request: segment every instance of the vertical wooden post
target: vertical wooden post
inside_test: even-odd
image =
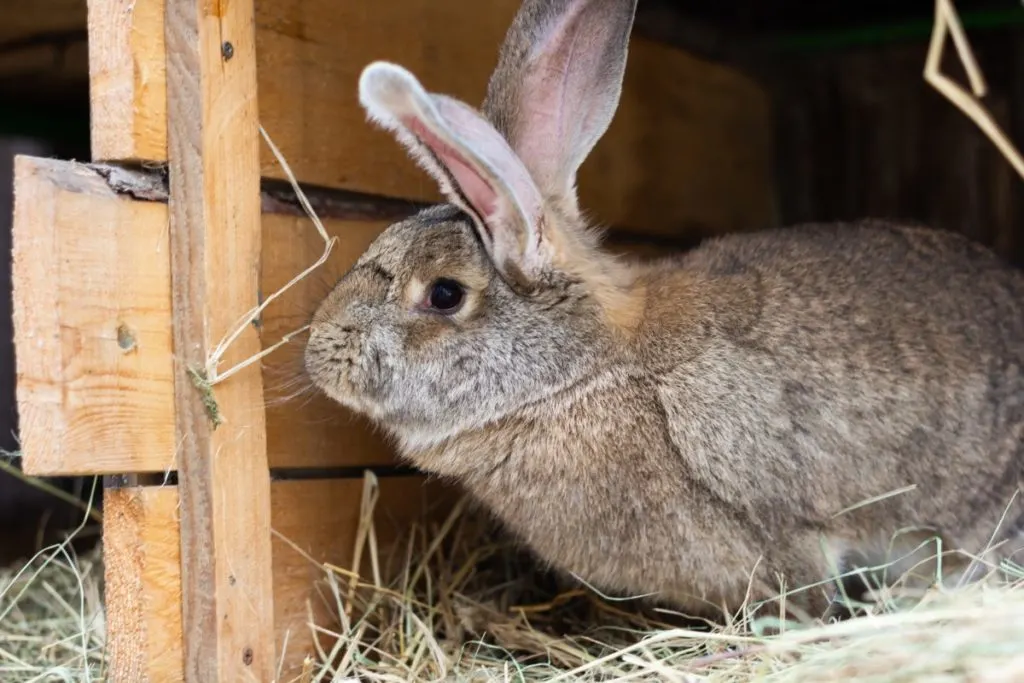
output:
[[[165,21],[170,179],[170,228],[175,359],[175,396],[180,504],[185,680],[196,683],[274,680],[274,655],[269,483],[261,373],[257,364],[217,386],[214,394],[225,423],[214,426],[188,371],[203,368],[208,355],[233,323],[257,302],[261,245],[254,0],[167,0]],[[237,340],[225,361],[231,363],[260,351],[258,332],[251,327]]]

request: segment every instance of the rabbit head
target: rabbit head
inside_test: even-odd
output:
[[[641,320],[628,268],[598,248],[598,235],[588,226],[577,203],[575,181],[578,168],[609,125],[619,100],[636,0],[526,0],[508,32],[481,111],[448,96],[427,92],[411,73],[398,65],[378,61],[365,68],[359,82],[359,97],[371,120],[393,133],[436,182],[449,203],[433,207],[384,231],[320,306],[312,322],[305,363],[314,382],[332,398],[370,416],[410,442],[432,440],[486,422],[573,383],[602,356],[614,352],[616,338],[629,333]]]

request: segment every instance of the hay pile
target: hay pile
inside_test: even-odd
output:
[[[104,680],[105,621],[102,600],[103,570],[99,546],[84,556],[76,556],[67,542],[44,550],[20,566],[0,568],[0,681],[7,683],[63,681],[78,683]]]
[[[947,592],[935,590],[908,603],[892,594],[879,595],[863,617],[829,625],[743,619],[724,625],[696,624],[670,612],[632,602],[609,599],[541,572],[525,553],[517,551],[479,515],[467,515],[461,505],[438,527],[415,527],[395,551],[399,580],[386,583],[328,566],[325,596],[332,601],[342,627],[339,634],[318,627],[319,662],[309,667],[303,681],[649,681],[731,683],[746,681],[812,682],[831,681],[982,681],[989,683],[1024,680],[1024,570],[1003,566],[998,579]],[[368,574],[387,575],[386,560],[380,559],[380,570]],[[363,553],[375,557],[379,550],[369,547]]]
[[[649,681],[727,683],[774,680],[783,683],[918,681],[1006,683],[1024,680],[1024,569],[1003,567],[1004,581],[978,584],[950,592],[935,591],[900,609],[892,596],[882,596],[866,616],[832,625],[783,623],[782,633],[767,634],[781,623],[740,619],[726,626],[689,623],[679,615],[629,601],[611,600],[541,571],[526,553],[516,550],[480,515],[467,514],[460,504],[442,524],[414,526],[389,555],[375,545],[370,531],[361,550],[370,568],[360,576],[343,568],[324,566],[323,596],[332,604],[339,629],[311,623],[320,653],[294,683],[374,681]],[[67,542],[43,551],[24,566],[0,571],[0,681],[103,681],[105,631],[100,550],[76,558]],[[388,583],[379,577],[398,576]]]

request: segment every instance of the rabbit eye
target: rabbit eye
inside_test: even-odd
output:
[[[432,284],[429,297],[428,304],[431,308],[443,313],[451,313],[455,312],[464,300],[464,288],[457,282],[450,279],[443,278],[437,280]]]

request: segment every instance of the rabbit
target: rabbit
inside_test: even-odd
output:
[[[391,437],[401,458],[429,475],[458,484],[549,566],[607,593],[651,599],[698,615],[785,597],[793,609],[824,615],[841,588],[836,577],[892,559],[909,568],[922,559],[920,539],[934,538],[937,548],[972,554],[950,577],[972,581],[1021,548],[1022,509],[1018,497],[1024,441],[1024,277],[988,250],[952,232],[875,220],[772,228],[711,238],[685,253],[642,262],[608,252],[576,200],[576,171],[609,126],[620,97],[636,0],[525,0],[508,31],[481,108],[426,90],[411,72],[391,62],[373,62],[362,71],[357,88],[369,121],[390,133],[437,183],[445,200],[386,228],[326,296],[312,318],[303,361],[313,384],[334,402],[366,416]]]

